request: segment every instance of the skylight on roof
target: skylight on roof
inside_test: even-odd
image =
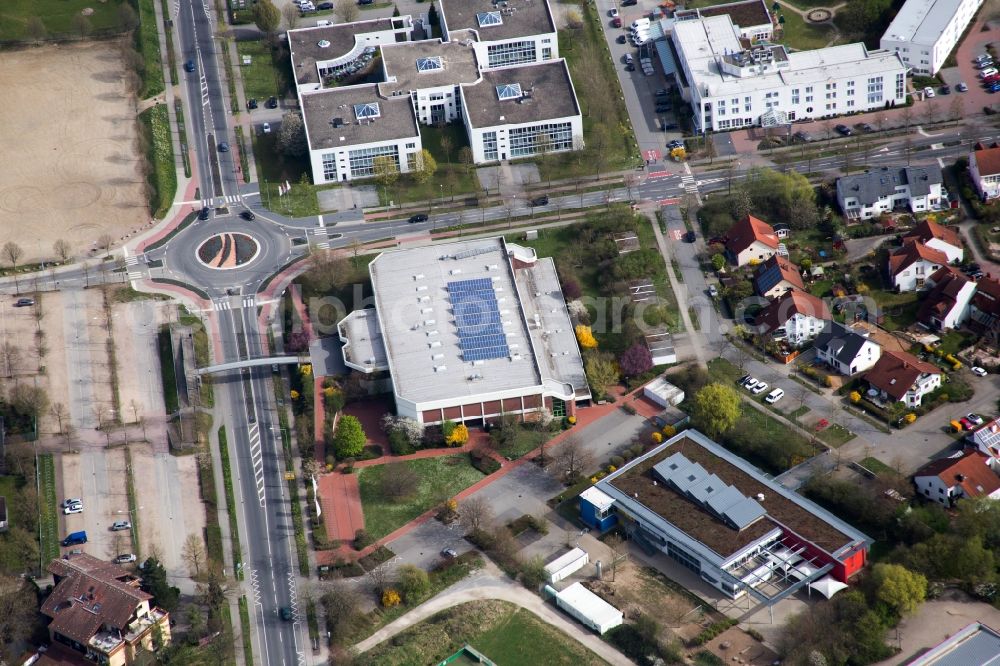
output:
[[[496,11],[491,12],[477,13],[477,19],[479,27],[484,27],[502,25],[503,21],[500,12]]]
[[[434,56],[430,57],[421,57],[416,60],[416,64],[418,72],[428,72],[442,70],[443,68],[443,61],[441,56]]]
[[[372,119],[380,117],[380,110],[378,102],[374,103],[354,104],[354,110],[356,117],[359,121],[365,119]]]
[[[522,90],[520,84],[516,83],[510,84],[498,85],[496,88],[499,100],[507,100],[520,98],[522,95]]]

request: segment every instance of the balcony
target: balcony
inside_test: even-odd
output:
[[[125,634],[124,640],[132,644],[141,639],[144,634],[149,631],[151,627],[167,617],[168,613],[157,607],[153,607],[148,614],[137,619],[129,625]]]
[[[97,651],[108,655],[124,642],[121,632],[112,628],[110,630],[100,631],[93,636],[88,643],[89,647]]]

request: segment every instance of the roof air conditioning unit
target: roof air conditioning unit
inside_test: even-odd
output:
[[[765,500],[765,496],[763,493],[759,493],[755,496],[758,502],[762,502]]]

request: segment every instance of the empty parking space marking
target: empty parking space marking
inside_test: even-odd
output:
[[[250,442],[250,453],[260,506],[263,508],[265,504],[265,481],[263,468],[261,439],[258,422],[250,425],[248,431]]]

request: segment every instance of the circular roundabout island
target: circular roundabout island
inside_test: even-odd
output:
[[[197,249],[197,255],[200,262],[210,268],[222,270],[237,268],[250,262],[257,257],[260,252],[260,245],[257,240],[247,234],[236,232],[226,232],[214,235],[203,241]]]

